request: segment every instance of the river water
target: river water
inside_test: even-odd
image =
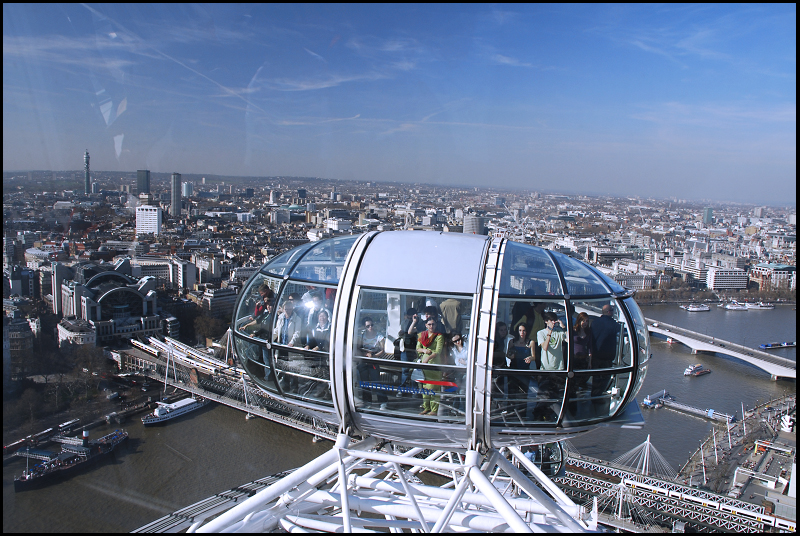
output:
[[[25,459],[13,460],[3,467],[3,532],[127,532],[194,502],[252,480],[301,465],[331,448],[328,441],[313,443],[310,435],[261,419],[245,420],[242,412],[216,404],[164,427],[144,428],[138,418],[124,424],[131,438],[114,458],[68,480],[35,491],[13,493],[13,477],[24,469]],[[691,355],[690,350],[680,344],[670,345],[654,337],[652,347],[653,359],[638,399],[665,388],[679,401],[732,414],[740,414],[742,401],[746,407],[796,389],[795,381],[772,381],[767,373],[742,362],[715,355]],[[677,471],[711,430],[710,422],[664,409],[643,412],[647,424],[641,431],[602,427],[572,441],[582,453],[610,461],[644,441],[648,434],[658,450]],[[755,347],[764,342],[796,340],[796,311],[789,305],[767,311],[727,311],[713,307],[711,312],[689,313],[672,304],[642,307],[645,316],[733,342]],[[688,365],[700,362],[714,372],[699,378],[685,378],[682,373]],[[796,349],[780,349],[776,354],[796,360]],[[91,430],[91,437],[98,437],[114,429],[110,427]]]

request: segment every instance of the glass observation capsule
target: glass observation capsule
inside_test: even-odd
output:
[[[244,285],[234,312],[233,327],[236,355],[254,382],[273,397],[304,413],[368,434],[404,443],[458,449],[471,446],[545,443],[584,432],[607,420],[622,424],[640,419],[634,403],[626,410],[645,378],[650,342],[643,315],[629,291],[587,264],[562,254],[500,238],[438,232],[394,231],[345,236],[304,244],[271,260]]]

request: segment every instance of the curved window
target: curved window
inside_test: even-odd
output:
[[[509,241],[505,247],[501,276],[500,293],[504,295],[550,296],[564,294],[556,269],[552,261],[545,251],[539,248]]]
[[[269,274],[280,276],[288,275],[289,271],[303,254],[317,244],[313,242],[309,242],[288,251],[271,260],[269,263],[262,268],[262,272]]]
[[[557,422],[565,393],[566,370],[569,358],[569,332],[565,304],[563,300],[526,299],[522,300],[503,298],[498,301],[497,320],[493,342],[492,364],[492,418],[494,423],[508,425],[536,422]]]
[[[509,369],[500,371],[493,371],[492,380],[492,396],[490,414],[492,424],[501,424],[507,426],[548,423],[557,424],[565,396],[565,390],[567,377],[566,373],[556,374],[518,373]]]
[[[598,274],[602,279],[609,287],[613,293],[618,294],[624,294],[629,291],[618,283],[601,272],[598,271]]]
[[[290,278],[331,283],[335,284],[339,281],[345,260],[358,235],[351,235],[344,237],[325,240],[312,247],[291,272]]]
[[[553,251],[553,255],[560,267],[567,286],[567,292],[571,297],[597,295],[608,295],[609,289],[603,282],[598,274],[587,265],[568,256]]]
[[[412,416],[439,422],[464,422],[468,395],[466,387],[470,360],[470,334],[473,297],[371,290],[360,291],[353,340],[352,377],[356,408],[360,411],[407,417]]]
[[[647,363],[650,357],[648,352],[650,347],[649,332],[646,325],[646,321],[639,307],[631,297],[624,300],[624,301],[633,320],[638,341],[638,373],[636,377],[636,382],[633,388],[632,396],[636,396],[645,378],[647,369]]]
[[[568,380],[567,397],[562,424],[566,426],[583,424],[594,420],[607,418],[618,410],[624,398],[631,376],[630,371],[618,374],[597,374],[577,373]]]
[[[592,300],[571,300],[573,329],[572,339],[574,351],[573,355],[574,365],[570,368],[575,371],[629,367],[633,365],[633,348],[630,331],[623,312],[618,301],[611,298]]]
[[[269,340],[274,321],[275,297],[279,288],[281,280],[256,273],[241,293],[235,315],[234,329],[241,334],[261,340]]]
[[[237,336],[234,339],[237,353],[243,366],[247,372],[249,377],[259,385],[271,392],[276,393],[277,389],[272,372],[272,366],[268,350],[265,345],[245,340]]]

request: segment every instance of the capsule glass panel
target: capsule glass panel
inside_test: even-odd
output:
[[[558,422],[564,400],[567,375],[566,373],[552,374],[542,374],[535,371],[518,371],[507,369],[500,371],[493,371],[490,416],[492,424],[510,427],[532,425],[554,425]]]
[[[281,280],[258,273],[247,283],[245,288],[241,293],[235,315],[234,327],[235,331],[246,336],[262,340],[270,340],[270,335],[274,321],[275,299]]]
[[[545,250],[509,241],[505,247],[501,276],[500,295],[552,296],[564,294],[555,266]]]
[[[646,321],[637,303],[631,298],[626,298],[624,302],[633,320],[635,328],[636,335],[638,342],[638,361],[640,364],[649,361],[649,349],[650,347],[649,332],[646,325]]]
[[[633,348],[631,334],[627,321],[618,301],[612,298],[591,300],[573,300],[571,304],[573,308],[573,356],[574,364],[571,368],[576,371],[583,370],[631,367],[633,362]]]
[[[355,407],[360,412],[402,417],[410,417],[439,422],[464,422],[467,400],[467,373],[469,360],[472,299],[464,296],[440,295],[433,296],[417,293],[362,289],[359,296],[353,341],[353,390]]]
[[[314,247],[315,243],[309,242],[288,251],[271,260],[262,270],[263,272],[278,276],[286,276],[297,261],[305,252]]]
[[[336,284],[340,278],[346,256],[359,235],[353,235],[322,241],[311,247],[292,271],[290,275],[290,279],[325,282]]]
[[[552,252],[553,255],[560,267],[567,286],[567,292],[571,297],[597,295],[607,295],[609,292],[609,288],[602,280],[598,273],[587,265],[568,256],[556,252]]]
[[[277,392],[277,388],[275,384],[269,352],[264,345],[246,340],[236,335],[234,339],[237,354],[249,377],[258,385],[273,393]]]
[[[521,449],[525,457],[529,460],[547,476],[551,478],[561,473],[565,460],[564,451],[560,442],[526,446]],[[520,464],[520,470],[525,474],[529,474],[527,470]]]

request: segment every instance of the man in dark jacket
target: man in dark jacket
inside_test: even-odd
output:
[[[602,309],[602,316],[594,320],[591,325],[594,346],[592,354],[592,368],[602,369],[611,367],[617,354],[618,337],[620,332],[620,324],[613,319],[613,309],[611,305],[604,305]],[[594,406],[598,416],[607,414],[609,410],[610,399],[607,392],[611,384],[612,376],[607,374],[593,375],[591,392]]]

